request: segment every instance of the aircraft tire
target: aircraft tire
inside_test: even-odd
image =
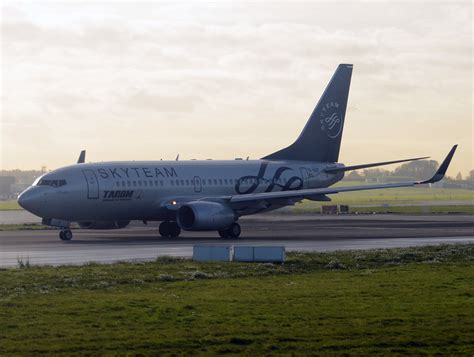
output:
[[[169,222],[162,222],[159,226],[159,233],[162,237],[167,238],[169,237],[170,226]]]
[[[181,232],[181,229],[177,222],[170,222],[170,236],[171,238],[175,238],[179,236]]]
[[[73,235],[71,231],[72,230],[66,229],[65,230],[61,230],[59,234],[60,239],[64,241],[68,241],[72,240],[73,236]]]
[[[230,239],[231,238],[237,238],[239,237],[241,233],[241,229],[240,225],[236,222],[235,222],[227,229],[227,233]]]
[[[218,232],[220,237],[228,239],[234,239],[239,237],[241,233],[241,229],[239,224],[235,222],[232,225],[225,229],[219,230]]]
[[[167,238],[175,238],[179,236],[181,232],[181,229],[177,223],[178,222],[162,222],[159,227],[159,232],[162,237]]]

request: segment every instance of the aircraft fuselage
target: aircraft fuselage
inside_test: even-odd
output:
[[[324,171],[328,163],[271,161],[262,160],[202,161],[151,161],[109,162],[73,165],[53,171],[42,176],[23,195],[22,205],[41,217],[77,222],[119,220],[155,220],[159,221],[170,219],[170,205],[183,199],[218,199],[222,196],[328,187],[343,178],[343,173],[329,174]],[[261,212],[261,208],[246,210],[243,206],[240,213],[245,214]],[[286,204],[274,204],[264,210],[280,208]],[[28,207],[28,196],[33,198],[34,206]],[[332,164],[331,167],[343,166]]]

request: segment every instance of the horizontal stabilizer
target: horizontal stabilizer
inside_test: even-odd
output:
[[[382,162],[366,164],[355,165],[342,167],[326,168],[325,171],[329,173],[342,172],[355,170],[368,168],[387,165],[405,162],[415,161],[430,158],[428,157],[417,157],[419,158],[415,158],[398,160]]]

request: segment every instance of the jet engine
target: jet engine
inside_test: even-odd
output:
[[[84,229],[93,229],[100,230],[115,229],[119,229],[124,228],[129,225],[130,221],[128,220],[123,220],[119,221],[103,221],[83,222],[79,222],[79,226]]]
[[[180,207],[177,214],[177,221],[180,227],[185,230],[195,231],[204,230],[220,230],[229,227],[234,222],[236,217],[234,211],[229,207],[223,204],[216,202],[194,201]]]

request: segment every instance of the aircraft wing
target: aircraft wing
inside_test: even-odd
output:
[[[365,164],[354,165],[341,167],[327,168],[326,167],[325,172],[332,173],[338,172],[342,172],[356,170],[368,168],[381,166],[395,164],[395,163],[399,163],[415,161],[430,158],[428,157],[420,157],[416,158],[406,159],[390,161]]]
[[[256,201],[264,201],[280,199],[302,199],[308,197],[320,196],[334,193],[367,190],[380,189],[415,186],[421,184],[434,183],[440,181],[444,176],[458,145],[454,145],[434,175],[430,179],[422,181],[416,181],[395,183],[372,185],[368,185],[345,187],[336,187],[312,189],[295,190],[274,192],[270,192],[250,194],[234,195],[229,198],[229,203],[233,204]]]

